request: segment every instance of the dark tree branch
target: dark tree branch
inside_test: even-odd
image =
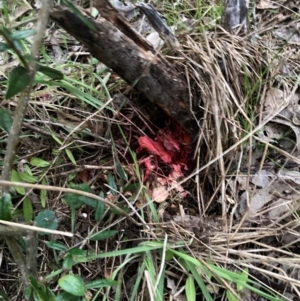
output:
[[[189,102],[189,94],[186,81],[176,68],[159,53],[142,37],[132,28],[125,18],[118,13],[107,0],[96,0],[95,7],[99,10],[101,17],[97,22],[87,16],[88,20],[97,30],[92,30],[80,17],[66,8],[59,6],[52,10],[50,15],[53,20],[79,41],[85,45],[93,56],[117,73],[133,87],[144,94],[149,100],[157,105],[182,126],[186,131],[194,136],[198,131],[198,127],[190,111]]]

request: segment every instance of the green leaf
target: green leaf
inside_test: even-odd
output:
[[[55,297],[55,301],[80,301],[83,300],[79,297],[76,297],[73,295],[67,292],[63,292],[61,293]]]
[[[96,241],[103,240],[110,237],[114,236],[118,231],[116,230],[108,230],[91,236],[90,240],[92,241]]]
[[[58,282],[59,286],[64,290],[69,293],[75,296],[84,296],[86,292],[86,290],[85,285],[81,277],[77,275],[66,275],[62,277],[58,280]]]
[[[29,73],[25,68],[21,66],[17,66],[10,72],[8,80],[8,87],[6,92],[5,99],[9,99],[25,89],[30,83],[30,77]]]
[[[15,170],[13,168],[11,175],[11,181],[14,182],[22,182],[21,177],[20,179],[19,173]],[[25,193],[25,188],[23,187],[14,187],[14,188],[19,194],[24,195],[25,195],[26,191]]]
[[[50,163],[49,162],[44,160],[37,157],[31,157],[30,163],[32,166],[39,167],[46,167],[50,165]]]
[[[86,256],[86,253],[88,253],[84,250],[77,248],[75,248],[70,250],[69,249],[68,253],[75,256]]]
[[[11,39],[13,40],[17,40],[24,39],[28,37],[32,36],[36,34],[36,30],[34,29],[28,29],[30,30],[25,30],[17,31],[11,34]]]
[[[104,213],[105,209],[105,205],[104,202],[99,201],[95,201],[97,202],[96,204],[95,219],[98,223],[99,222],[102,220]],[[99,196],[102,198],[104,198],[104,193],[101,191]]]
[[[0,300],[7,301],[9,301],[9,299],[7,295],[1,290],[0,291]]]
[[[73,209],[76,209],[82,206],[82,202],[79,199],[79,195],[72,193],[66,193],[64,199],[68,206]]]
[[[51,135],[54,140],[60,145],[62,145],[62,144],[61,140],[57,137],[56,138],[55,134],[53,134]]]
[[[76,165],[76,161],[71,151],[67,148],[65,150],[68,157],[73,164]]]
[[[54,250],[61,251],[67,251],[67,247],[63,244],[55,241],[48,241],[46,242],[45,242],[48,247]]]
[[[63,269],[66,270],[71,270],[73,263],[73,256],[70,254],[66,254],[66,255],[63,261]]]
[[[25,60],[30,61],[36,61],[34,62],[38,63],[36,58],[35,58],[31,55],[28,53],[26,54],[24,54],[23,57]]]
[[[118,191],[117,193],[117,186],[114,179],[113,175],[110,173],[108,173],[107,178],[108,179],[108,183],[109,187],[113,188],[111,190],[111,191],[113,195],[117,195]]]
[[[7,43],[1,42],[0,43],[0,52],[3,52],[9,49],[11,49],[11,48]]]
[[[83,196],[78,196],[78,199],[83,203],[93,208],[96,208],[97,204],[97,200],[87,197]]]
[[[10,194],[6,193],[4,193],[0,200],[0,219],[2,220],[9,221],[13,218],[11,218],[11,213],[12,207],[11,198]]]
[[[127,182],[128,181],[128,177],[127,174],[120,163],[118,162],[116,162],[116,170],[121,179]]]
[[[18,172],[19,176],[20,177],[22,182],[25,181],[23,182],[31,183],[35,183],[39,180],[36,177],[32,176],[27,173],[23,172]]]
[[[237,286],[237,290],[238,292],[242,292],[245,287],[246,284],[248,279],[248,268],[245,268],[240,274],[240,279],[241,283],[238,283]]]
[[[25,198],[23,202],[23,212],[24,218],[27,223],[31,222],[33,219],[33,211],[32,202],[30,198],[26,197]]]
[[[47,200],[47,190],[43,189],[41,189],[40,192],[40,199],[42,207],[45,208]],[[47,180],[44,178],[43,177],[42,184],[43,185],[47,185]]]
[[[34,277],[30,276],[29,275],[30,282],[36,298],[36,300],[41,301],[55,301],[55,297],[51,290],[45,285],[36,280]]]
[[[227,290],[226,292],[227,300],[230,301],[239,301],[233,294],[231,291]]]
[[[165,256],[165,261],[167,262],[172,260],[174,256],[174,253],[168,250],[167,249]]]
[[[46,229],[56,230],[58,226],[58,223],[56,219],[55,214],[53,211],[49,210],[46,210],[39,212],[37,216],[35,218],[35,222],[37,226],[37,227],[48,228]],[[42,235],[46,234],[41,232],[40,234]]]
[[[184,255],[182,258],[184,259],[184,261],[188,268],[191,272],[198,285],[201,290],[204,297],[206,301],[213,301],[213,300],[202,278],[196,268],[192,263],[185,259],[185,256],[186,254],[179,252],[175,252],[177,251],[173,252],[176,254],[180,253],[181,256]]]
[[[9,133],[13,122],[13,120],[8,110],[1,108],[0,109],[0,127],[4,129],[7,133]]]
[[[24,172],[25,172],[30,175],[33,176],[33,174],[29,166],[27,165],[29,164],[25,164],[24,167]]]
[[[109,210],[111,213],[118,215],[122,214],[114,208],[111,207]],[[130,212],[129,211],[129,208],[127,207],[119,207],[119,209],[126,213]]]
[[[64,77],[63,73],[57,70],[47,66],[42,65],[38,65],[38,72],[40,72],[51,78],[55,80],[62,80]]]
[[[187,301],[195,301],[196,299],[196,291],[195,287],[194,278],[191,276],[189,276],[186,281],[185,287],[185,291],[187,299]]]
[[[126,191],[133,192],[139,189],[140,187],[140,183],[138,182],[136,183],[134,183],[127,185],[123,188],[123,192],[128,192]]]
[[[96,201],[90,198],[73,193],[66,193],[64,198],[66,202],[71,208],[76,209],[80,207],[84,203],[89,205],[95,208],[96,204]],[[90,194],[91,190],[91,189],[88,184],[84,183],[79,185],[75,185],[72,188],[82,191],[89,192]]]
[[[91,283],[86,284],[86,288],[89,289],[97,289],[101,288],[106,287],[116,286],[118,283],[117,281],[110,279],[98,279],[100,280],[96,280],[89,282]]]

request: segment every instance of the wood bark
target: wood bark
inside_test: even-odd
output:
[[[134,30],[126,19],[115,9],[110,4],[107,0],[95,0],[94,5],[100,13],[101,17],[96,21],[87,15],[83,17],[78,14],[71,11],[67,7],[58,6],[53,9],[50,15],[51,19],[63,28],[85,46],[93,56],[110,68],[126,81],[133,87],[144,94],[146,98],[157,105],[176,121],[190,134],[194,137],[198,131],[198,126],[191,113],[189,101],[190,97],[187,84],[183,75],[179,73],[177,69],[159,53],[141,36]]]

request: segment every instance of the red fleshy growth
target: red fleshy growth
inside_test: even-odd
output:
[[[172,160],[173,154],[169,152],[166,151],[161,143],[159,142],[154,141],[150,138],[146,136],[143,136],[138,139],[138,142],[141,149],[145,149],[146,150],[151,154],[158,156],[164,163],[168,164],[172,162]]]
[[[154,169],[155,170],[156,167],[154,163],[153,165],[153,161],[151,157],[152,156],[149,156],[144,159],[139,161],[139,163],[144,164],[146,168],[144,178],[145,181]]]
[[[175,186],[177,191],[181,193],[184,198],[187,194],[181,185],[176,185],[180,178],[184,176],[183,170],[188,170],[190,147],[190,136],[183,131],[180,126],[172,131],[168,129],[162,129],[158,131],[156,141],[146,136],[143,136],[138,139],[139,147],[138,151],[141,150],[151,155],[139,161],[140,164],[144,164],[145,169],[144,174],[144,182],[148,179],[151,174],[160,169],[159,163],[169,166],[170,172],[164,177],[156,177],[156,179],[161,185],[166,187]],[[158,197],[156,193],[160,195],[163,191],[161,187],[155,187],[153,193],[157,202],[158,202],[166,197],[165,195]],[[153,160],[155,158],[158,160]]]
[[[157,140],[162,143],[165,149],[174,152],[180,152],[181,148],[179,143],[172,134],[168,132],[164,132],[163,130],[159,130],[157,134]]]

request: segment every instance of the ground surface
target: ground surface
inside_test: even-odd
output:
[[[199,137],[189,137],[161,111],[134,90],[115,73],[93,58],[77,41],[51,22],[47,29],[40,62],[64,73],[64,79],[55,81],[38,72],[27,110],[12,172],[12,181],[30,183],[29,187],[12,189],[14,220],[20,224],[33,220],[40,226],[74,233],[73,238],[55,234],[39,235],[37,263],[38,276],[60,300],[82,300],[82,296],[60,295],[64,288],[58,281],[67,275],[78,275],[84,282],[84,295],[90,300],[300,300],[299,263],[299,150],[299,121],[300,21],[299,2],[251,2],[249,12],[249,32],[242,36],[235,36],[221,30],[222,6],[218,3],[172,2],[152,3],[174,30],[182,48],[172,51],[166,46],[159,46],[159,50],[185,74],[194,97],[192,106],[199,125]],[[24,300],[19,271],[5,243],[1,240],[0,259],[0,292],[11,300]],[[30,20],[40,2],[11,1],[2,12],[2,22],[9,28],[32,29],[35,23]],[[151,26],[131,3],[116,2],[115,5],[145,38],[152,31]],[[12,52],[1,52],[2,91],[4,95],[10,70],[20,63]],[[0,106],[14,115],[19,102],[17,96],[9,100],[1,99]],[[0,144],[0,163],[4,159],[8,134],[2,129]],[[24,53],[30,52],[30,37],[23,42]],[[73,188],[83,192],[80,196],[63,188]],[[81,7],[88,8],[88,3],[77,2]],[[100,197],[95,201],[87,192]],[[157,37],[150,38],[151,43],[157,43]],[[26,251],[26,239],[20,244]]]

